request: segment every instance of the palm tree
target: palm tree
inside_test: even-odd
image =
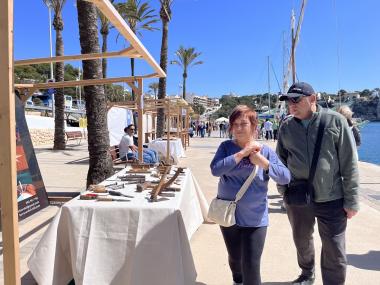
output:
[[[64,120],[64,89],[57,89],[54,96],[55,120],[54,143],[53,149],[58,150],[64,150],[66,146],[65,135]],[[64,45],[63,40],[62,33],[64,26],[62,15],[62,9],[65,4],[66,0],[43,0],[46,6],[54,11],[54,16],[53,25],[56,32],[55,51],[55,56],[64,56]],[[57,82],[64,81],[64,62],[56,62],[55,65],[55,81]]]
[[[95,86],[84,86],[84,94],[86,101],[86,113],[88,121],[88,139],[89,161],[89,169],[87,177],[87,185],[99,183],[113,174],[112,162],[109,150],[109,140],[107,124],[107,107],[106,98],[103,85]],[[95,5],[89,2],[82,0],[78,0],[77,5],[79,28],[81,50],[81,54],[96,53],[100,51],[98,35],[97,18],[97,13]],[[83,79],[98,79],[102,78],[102,68],[100,60],[86,60],[82,62],[83,70]]]
[[[158,22],[158,18],[154,13],[154,9],[151,9],[148,2],[142,2],[139,0],[128,0],[124,3],[117,3],[116,8],[120,14],[125,20],[128,24],[132,31],[137,35],[142,36],[141,30],[153,31],[158,29],[151,25]],[[131,57],[130,61],[131,65],[131,76],[134,76],[134,67],[135,59]],[[135,95],[132,89],[132,99],[135,100]]]
[[[167,70],[167,65],[168,43],[168,25],[171,19],[171,6],[174,0],[160,0],[161,5],[160,12],[160,16],[162,24],[162,39],[160,55],[160,67],[166,74]],[[162,137],[163,135],[165,119],[164,109],[159,107],[157,117],[157,128],[156,126],[157,137]],[[166,78],[160,78],[159,81],[158,95],[158,99],[164,99],[166,96]]]
[[[107,17],[105,17],[98,9],[98,15],[100,22],[100,32],[102,36],[102,53],[108,52],[107,51],[107,41],[109,33],[109,31],[112,27],[111,23],[110,22]],[[103,78],[106,78],[107,72],[107,60],[108,59],[104,58],[102,60],[102,66]],[[109,1],[112,3],[115,1],[113,0]]]
[[[157,93],[159,85],[159,83],[157,82],[151,82],[153,83],[149,84],[149,86],[148,86],[151,91],[153,92],[155,100],[156,98],[157,100]]]
[[[191,47],[186,49],[182,46],[180,46],[180,48],[176,51],[175,55],[176,54],[178,58],[178,60],[174,60],[169,63],[174,64],[176,64],[180,66],[183,70],[183,99],[186,99],[186,86],[187,72],[189,67],[201,64],[203,64],[203,61],[196,61],[197,59],[201,54],[200,52],[195,52],[195,48]]]

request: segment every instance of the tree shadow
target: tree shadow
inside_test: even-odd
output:
[[[83,158],[78,159],[71,161],[64,163],[66,164],[76,164],[85,165],[89,164],[89,157],[85,157]]]
[[[380,271],[380,251],[375,251],[371,250],[365,254],[347,254],[348,264],[361,269]]]

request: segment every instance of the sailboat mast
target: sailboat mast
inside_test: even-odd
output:
[[[270,58],[268,55],[267,59],[268,71],[268,108],[269,106],[268,111],[269,116],[271,111],[271,110],[270,89]]]
[[[291,54],[292,72],[292,83],[294,84],[296,80],[296,74],[295,55],[295,46],[296,42],[295,31],[295,17],[294,10],[292,10],[291,25],[291,40],[292,38],[291,47]]]

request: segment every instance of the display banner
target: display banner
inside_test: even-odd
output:
[[[19,221],[48,206],[49,204],[47,195],[33,147],[27,123],[25,118],[24,105],[18,96],[15,96],[16,100],[15,104],[16,108],[16,154],[17,176],[17,190],[18,212]]]

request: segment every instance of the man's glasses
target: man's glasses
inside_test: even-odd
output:
[[[302,96],[292,97],[288,97],[287,100],[288,101],[292,103],[296,104],[300,102],[302,100],[303,96],[301,95]]]

